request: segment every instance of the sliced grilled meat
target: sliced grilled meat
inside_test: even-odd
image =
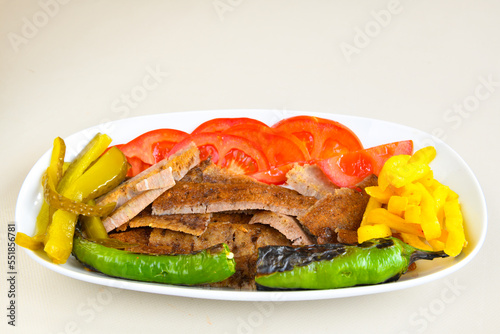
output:
[[[285,215],[267,211],[263,211],[257,213],[253,215],[252,219],[250,220],[250,224],[255,224],[259,223],[268,225],[274,228],[280,232],[291,241],[292,241],[292,245],[309,245],[314,244],[313,238],[308,235],[302,228],[299,222],[293,217]]]
[[[158,184],[163,184],[167,188],[174,185],[176,181],[180,180],[189,170],[199,164],[199,151],[195,144],[193,142],[185,148],[177,152],[170,157],[163,160],[124,182],[113,190],[102,196],[96,200],[96,204],[103,205],[110,203],[116,203],[116,209],[148,188],[147,179],[152,178],[153,187],[158,187]],[[172,180],[164,179],[170,177]],[[160,175],[162,178],[158,179]]]
[[[157,199],[153,202],[153,214],[158,215],[171,214],[204,213],[245,210],[266,210],[292,216],[297,216],[305,213],[311,206],[315,204],[316,199],[312,197],[303,196],[292,190],[277,186],[255,183],[250,186],[244,183],[233,183],[229,184],[211,183],[183,183],[175,186],[164,193]]]
[[[211,218],[211,214],[198,214],[176,215],[151,215],[151,210],[145,210],[132,219],[129,223],[129,228],[148,227],[172,230],[198,236],[204,233]]]
[[[312,196],[318,199],[322,198],[329,194],[334,193],[339,187],[332,183],[319,167],[316,165],[306,165],[301,166],[296,164],[287,174],[287,184],[293,189],[305,196]]]
[[[328,194],[320,200],[304,214],[297,217],[299,221],[305,228],[309,232],[316,237],[319,244],[331,243],[338,242],[336,229],[356,231],[362,219],[369,197],[364,191],[364,187],[374,184],[376,178],[369,177],[370,179],[362,182],[363,189],[358,190],[347,188],[341,188],[336,190],[334,194]]]

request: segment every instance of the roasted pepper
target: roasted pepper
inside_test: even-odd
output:
[[[446,257],[445,252],[428,252],[416,249],[393,237],[370,240],[354,246],[339,244],[331,244],[294,247],[284,246],[268,246],[259,248],[256,276],[255,280],[259,287],[282,289],[330,289],[372,284],[386,283],[398,280],[408,269],[411,264],[417,260],[422,259],[431,260],[438,257]]]
[[[84,239],[79,236],[75,236],[73,250],[74,256],[85,265],[107,275],[134,280],[183,285],[192,285],[219,282],[233,275],[235,271],[235,263],[234,256],[226,244],[221,244],[196,253],[176,255],[155,255],[139,254],[107,247],[98,244]]]

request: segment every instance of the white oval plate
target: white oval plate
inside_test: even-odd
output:
[[[398,290],[423,284],[443,277],[463,267],[477,254],[484,241],[487,229],[487,214],[485,201],[481,188],[471,170],[456,152],[440,140],[424,132],[408,127],[384,121],[342,115],[270,110],[217,110],[162,114],[125,119],[99,125],[72,135],[65,139],[67,146],[66,160],[72,159],[97,132],[107,133],[113,140],[113,144],[124,143],[147,131],[160,128],[173,128],[189,132],[204,121],[219,117],[252,117],[270,125],[284,118],[300,115],[309,115],[332,119],[346,125],[356,133],[366,148],[390,142],[410,139],[414,141],[415,150],[432,144],[437,150],[437,156],[431,165],[436,179],[449,186],[459,194],[465,221],[468,245],[458,257],[431,261],[419,261],[418,269],[403,276],[399,281],[386,284],[327,290],[271,292],[255,291],[240,291],[194,287],[175,286],[118,279],[87,271],[72,257],[63,265],[55,265],[41,252],[26,251],[32,259],[51,270],[70,277],[84,281],[108,286],[153,293],[197,298],[246,301],[291,301],[336,298],[364,295]],[[49,162],[51,150],[49,149],[32,168],[23,184],[17,201],[15,217],[18,231],[33,235],[35,227],[35,223],[42,199],[40,179]]]

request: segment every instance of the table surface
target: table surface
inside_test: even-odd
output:
[[[273,303],[239,302],[192,299],[115,289],[78,281],[53,272],[34,262],[23,250],[17,249],[16,327],[8,326],[6,314],[0,322],[0,332],[83,333],[148,331],[222,333],[332,332],[435,333],[491,333],[498,327],[500,263],[495,249],[500,215],[495,193],[500,184],[493,171],[499,165],[500,85],[500,2],[491,1],[261,1],[226,0],[154,1],[67,1],[47,0],[24,2],[1,0],[0,21],[0,140],[3,144],[0,197],[0,266],[2,315],[11,299],[4,288],[7,280],[7,225],[13,222],[16,199],[22,183],[33,164],[50,146],[55,135],[64,137],[91,126],[128,117],[195,110],[242,109],[300,110],[361,116],[390,121],[420,129],[442,139],[461,155],[477,176],[487,200],[489,220],[487,239],[478,255],[468,265],[449,276],[417,287],[382,294],[329,300]]]

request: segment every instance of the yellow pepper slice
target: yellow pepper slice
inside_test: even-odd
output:
[[[372,197],[369,198],[369,199],[363,215],[362,220],[360,224],[360,226],[362,226],[366,224],[367,218],[368,213],[374,209],[383,207],[382,206],[382,203],[377,200],[376,198]]]
[[[462,250],[466,243],[465,235],[463,225],[463,218],[458,200],[454,200],[445,202],[444,209],[446,228],[448,232],[448,236],[446,240],[444,249],[445,253],[451,256],[457,256]]]
[[[422,194],[421,207],[421,226],[424,233],[426,239],[429,240],[439,238],[441,235],[441,225],[437,217],[435,200],[434,199],[423,185],[417,184],[420,188]]]
[[[412,156],[408,162],[413,163],[428,164],[433,161],[437,154],[436,149],[432,146],[428,146],[423,148],[422,148],[415,152]]]
[[[404,219],[387,211],[386,209],[382,208],[378,208],[370,211],[367,215],[367,224],[384,224],[391,228],[400,232],[408,233],[413,234],[424,237],[424,234],[420,225],[406,222]]]
[[[406,210],[408,203],[408,199],[407,197],[399,196],[392,196],[389,200],[387,207],[387,210],[392,213],[399,216],[403,216],[405,210]]]
[[[404,242],[412,246],[422,250],[429,251],[433,251],[433,248],[429,245],[424,242],[421,238],[413,234],[403,233],[401,233],[402,238]]]
[[[390,198],[390,197],[394,195],[390,190],[388,187],[386,190],[382,190],[381,187],[377,186],[371,186],[365,188],[365,192],[371,197],[369,198],[374,198],[381,203],[386,204],[387,204]]]
[[[361,243],[367,240],[369,240],[375,238],[383,238],[391,236],[392,234],[391,230],[387,225],[383,224],[376,224],[372,225],[364,225],[359,228],[357,232],[358,234],[358,242]]]

